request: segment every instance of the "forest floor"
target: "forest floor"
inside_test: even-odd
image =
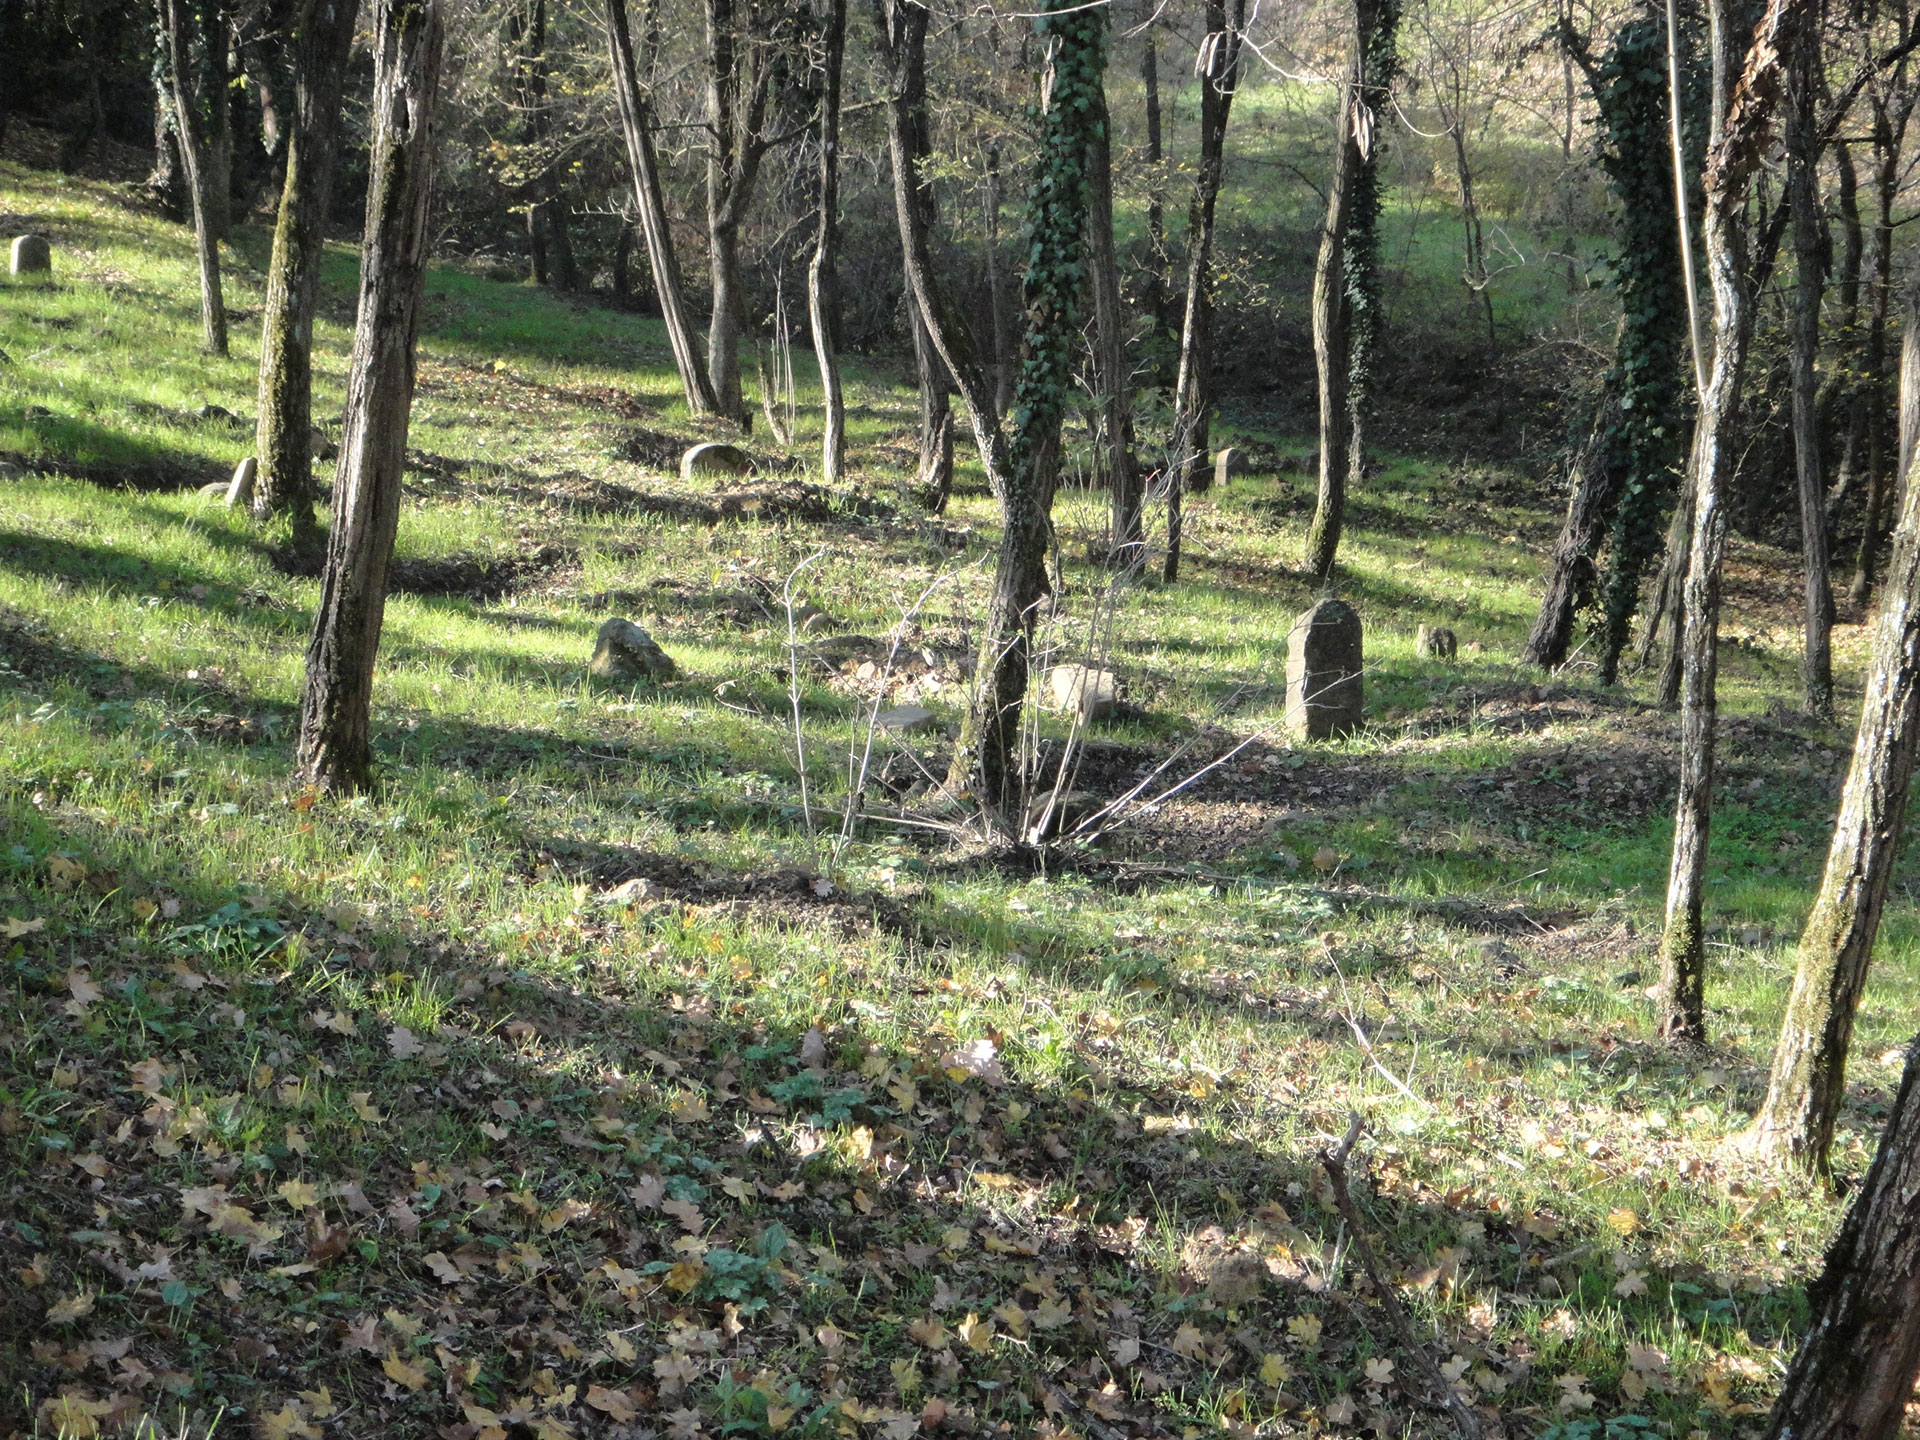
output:
[[[1314,593],[1297,568],[1309,498],[1296,436],[1243,432],[1254,472],[1192,502],[1182,583],[1116,588],[1085,562],[1104,510],[1071,486],[1060,502],[1064,586],[1045,634],[1051,655],[1113,664],[1128,687],[1125,714],[1082,735],[1081,790],[1154,799],[1097,843],[1014,864],[917,809],[915,777],[940,766],[941,733],[874,738],[864,821],[842,822],[877,691],[952,719],[992,557],[993,509],[970,466],[945,517],[927,518],[900,491],[913,448],[913,397],[873,370],[853,378],[854,483],[830,492],[761,441],[767,479],[685,487],[673,463],[694,438],[654,323],[444,267],[430,281],[397,569],[376,685],[379,789],[339,803],[291,783],[288,753],[316,584],[245,519],[194,493],[248,451],[264,236],[251,226],[229,250],[234,357],[201,356],[189,240],[115,188],[0,164],[0,231],[50,234],[58,283],[0,292],[0,1289],[0,1435],[109,1433],[500,1436],[1453,1434],[1431,1382],[1371,1291],[1316,1157],[1362,1115],[1355,1188],[1373,1248],[1431,1354],[1491,1437],[1717,1440],[1750,1434],[1770,1400],[1840,1201],[1744,1157],[1734,1142],[1757,1100],[1851,736],[1795,713],[1794,558],[1738,543],[1729,588],[1712,879],[1711,1047],[1678,1053],[1656,1041],[1645,996],[1666,868],[1675,724],[1633,683],[1603,690],[1577,664],[1550,682],[1513,664],[1558,513],[1550,479],[1396,453],[1353,504],[1341,588],[1366,619],[1368,727],[1345,742],[1291,746],[1281,734],[1285,631]],[[1905,869],[1859,1028],[1837,1169],[1860,1174],[1916,1011],[1915,906]],[[673,682],[610,690],[584,674],[596,627],[611,613],[645,623],[682,667]],[[340,248],[326,278],[317,415],[339,413],[354,257]],[[1458,664],[1414,657],[1421,622],[1459,632]],[[1862,628],[1841,628],[1846,704],[1857,704]],[[811,627],[790,647],[785,591],[794,572]]]

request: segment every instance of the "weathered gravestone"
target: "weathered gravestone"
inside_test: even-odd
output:
[[[598,632],[595,650],[589,665],[589,672],[597,678],[618,682],[630,682],[643,679],[661,680],[674,678],[678,673],[678,667],[642,627],[625,618],[615,617],[604,622]]]
[[[1068,663],[1053,667],[1049,674],[1049,685],[1054,706],[1059,709],[1077,711],[1085,723],[1099,723],[1114,717],[1119,707],[1119,686],[1117,676],[1111,670],[1079,663]]]
[[[51,278],[51,247],[46,238],[38,235],[27,234],[16,237],[12,243],[10,255],[10,275],[15,278]]]
[[[1321,600],[1298,618],[1288,637],[1286,722],[1291,736],[1301,739],[1327,739],[1349,734],[1360,728],[1363,719],[1362,630],[1359,615],[1343,602],[1329,597]]]
[[[1248,468],[1248,458],[1245,452],[1235,447],[1227,447],[1220,450],[1215,457],[1214,476],[1215,484],[1224,488],[1231,477],[1244,473]]]
[[[250,507],[257,476],[257,457],[247,456],[238,464],[229,482],[225,495],[225,502],[228,507]]]

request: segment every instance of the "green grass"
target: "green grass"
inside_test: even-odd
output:
[[[713,502],[629,454],[637,429],[692,440],[654,324],[442,268],[433,275],[399,554],[419,583],[391,598],[376,688],[380,788],[352,802],[315,801],[288,777],[314,583],[275,567],[275,538],[190,493],[37,472],[0,482],[0,918],[8,1004],[0,1029],[1,1258],[31,1323],[0,1347],[0,1415],[43,1436],[133,1421],[271,1434],[628,1433],[904,1434],[941,1416],[1011,1434],[1086,1432],[1086,1411],[1180,1435],[1320,1422],[1436,1430],[1327,1200],[1314,1157],[1361,1112],[1375,1245],[1462,1378],[1515,1436],[1564,1420],[1639,1413],[1665,1435],[1740,1436],[1788,1350],[1837,1201],[1730,1147],[1758,1095],[1848,738],[1775,709],[1793,690],[1790,561],[1739,547],[1722,694],[1725,774],[1714,834],[1712,1051],[1676,1054],[1656,1042],[1644,995],[1666,864],[1673,725],[1639,695],[1514,667],[1556,515],[1529,483],[1400,454],[1355,502],[1342,589],[1367,619],[1369,727],[1347,742],[1293,747],[1280,736],[1285,629],[1313,592],[1297,569],[1309,499],[1300,478],[1256,473],[1193,503],[1184,582],[1112,593],[1081,562],[1104,506],[1073,490],[1058,505],[1067,583],[1048,643],[1112,657],[1137,712],[1097,735],[1101,794],[1191,742],[1173,778],[1256,736],[1209,778],[1042,873],[1005,869],[951,834],[874,819],[834,846],[867,699],[849,665],[802,676],[809,828],[795,766],[781,583],[810,558],[800,589],[846,633],[885,637],[913,606],[911,694],[951,721],[990,570],[993,513],[972,469],[939,523],[897,500],[914,401],[878,368],[854,376],[856,487],[892,514],[686,522],[635,499]],[[0,166],[0,196],[56,236],[58,287],[0,292],[0,452],[141,479],[233,464],[248,438],[184,419],[205,402],[252,414],[248,326],[227,363],[199,356],[186,237],[101,188]],[[1912,1029],[1920,957],[1904,871],[1861,1023],[1839,1170],[1859,1174],[1895,1074],[1877,1058]],[[683,669],[671,683],[608,690],[583,673],[596,625],[612,611],[647,623]],[[353,264],[331,259],[316,414],[339,404]],[[259,235],[231,248],[231,305],[257,306]],[[540,564],[449,592],[432,577],[546,551]],[[1414,658],[1420,622],[1460,632],[1458,666]],[[1857,695],[1857,625],[1838,644]]]

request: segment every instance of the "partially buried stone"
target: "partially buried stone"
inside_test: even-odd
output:
[[[598,632],[596,647],[589,666],[590,673],[598,678],[619,682],[629,682],[644,679],[661,680],[674,678],[678,673],[678,667],[643,628],[627,619],[615,617],[604,622]]]
[[[680,477],[683,482],[692,482],[696,477],[726,475],[738,477],[749,475],[753,468],[750,456],[740,447],[722,442],[710,442],[693,446],[683,453],[680,468]]]
[[[1049,674],[1048,682],[1055,708],[1077,711],[1085,722],[1095,723],[1112,718],[1119,705],[1119,682],[1113,671],[1079,663],[1068,663],[1053,667]]]
[[[901,705],[882,712],[876,717],[875,723],[881,729],[890,733],[909,734],[925,732],[937,728],[938,720],[936,713],[925,707],[914,705]]]
[[[32,278],[51,277],[51,248],[47,238],[34,234],[26,234],[14,238],[10,253],[10,273],[15,278]]]
[[[200,406],[195,413],[196,419],[203,423],[218,423],[236,427],[240,422],[232,412],[217,404],[208,403]]]
[[[230,508],[250,506],[257,476],[257,458],[249,455],[238,464],[229,483],[225,495],[225,503]]]
[[[1417,630],[1415,642],[1416,655],[1420,658],[1437,659],[1451,662],[1457,658],[1457,638],[1451,629],[1444,627],[1430,627],[1422,624]]]
[[[1293,738],[1322,739],[1343,736],[1359,729],[1363,721],[1362,630],[1359,615],[1342,601],[1329,597],[1320,601],[1298,618],[1288,637],[1286,720]]]

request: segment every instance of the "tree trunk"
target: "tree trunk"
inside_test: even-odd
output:
[[[328,547],[314,632],[308,650],[295,768],[301,778],[320,790],[355,790],[369,783],[371,690],[400,505],[402,475],[415,375],[415,352],[430,239],[429,208],[443,33],[441,0],[375,0],[373,28],[376,64],[369,199],[362,246],[359,304]]]
[[[1897,1096],[1873,1164],[1827,1255],[1821,1276],[1808,1290],[1812,1320],[1787,1374],[1769,1420],[1765,1440],[1895,1440],[1920,1371],[1920,1048],[1910,1050]]]
[[[1898,396],[1898,457],[1896,473],[1899,490],[1895,505],[1904,506],[1904,492],[1916,449],[1920,442],[1920,271],[1916,271],[1909,279],[1902,298],[1902,338]]]
[[[1006,293],[1001,251],[1000,222],[1002,195],[999,148],[993,144],[987,153],[984,211],[984,255],[990,315],[995,411],[997,416],[1004,417],[1011,400],[1014,378],[1016,343],[1013,324],[1013,303]]]
[[[1150,0],[1142,0],[1146,13],[1141,25],[1143,43],[1140,75],[1143,83],[1146,130],[1148,268],[1146,306],[1154,324],[1156,385],[1166,385],[1165,359],[1175,340],[1174,296],[1169,282],[1164,211],[1165,184],[1162,121],[1156,33],[1157,11]]]
[[[1010,468],[1005,436],[996,417],[991,384],[971,327],[942,282],[931,253],[935,212],[931,178],[918,160],[931,152],[926,93],[925,44],[930,11],[913,0],[873,0],[876,45],[888,70],[887,113],[889,147],[897,223],[902,237],[903,261],[912,309],[924,327],[928,342],[947,370],[965,405],[989,487],[1003,502]]]
[[[1620,421],[1619,396],[1613,384],[1607,385],[1589,437],[1575,461],[1567,512],[1548,567],[1546,591],[1533,627],[1520,653],[1521,663],[1552,670],[1564,663],[1569,652],[1577,609],[1591,593],[1596,576],[1595,561],[1617,500],[1620,467],[1616,463],[1616,429]]]
[[[974,678],[974,693],[957,739],[946,782],[950,793],[969,793],[997,832],[1020,836],[1026,831],[1024,781],[1015,759],[1037,612],[1048,591],[1046,560],[1052,537],[1050,510],[1060,464],[1062,416],[1072,383],[1073,352],[1088,267],[1089,174],[1104,82],[1105,12],[1065,0],[1052,0],[1034,25],[1048,49],[1032,194],[1024,301],[1029,323],[1012,411],[1011,462],[1001,497],[1002,541]]]
[[[711,292],[707,353],[708,376],[719,412],[749,431],[752,417],[745,405],[741,385],[740,348],[747,331],[739,241],[766,145],[760,129],[765,115],[772,67],[766,37],[742,32],[735,0],[706,0],[707,109],[706,186]]]
[[[632,296],[631,262],[634,234],[634,226],[623,218],[617,233],[610,269],[610,282],[613,295],[624,302]]]
[[[1117,571],[1132,573],[1144,563],[1141,484],[1134,453],[1134,427],[1128,377],[1126,312],[1121,298],[1113,224],[1113,202],[1109,116],[1103,87],[1096,99],[1096,128],[1088,154],[1088,208],[1085,221],[1087,257],[1095,315],[1095,379],[1098,391],[1099,434],[1096,451],[1096,471],[1109,497],[1110,517],[1108,564]]]
[[[1767,120],[1781,86],[1781,55],[1809,22],[1815,0],[1770,0],[1736,76],[1733,71],[1726,0],[1715,0],[1712,29],[1714,85],[1713,132],[1704,179],[1706,264],[1714,299],[1714,358],[1694,433],[1688,473],[1694,490],[1691,540],[1684,595],[1681,749],[1675,828],[1656,1003],[1662,1035],[1671,1040],[1704,1041],[1705,939],[1702,918],[1715,743],[1718,614],[1727,524],[1727,489],[1733,470],[1732,445],[1753,321],[1743,268],[1744,213],[1751,181],[1764,147]]]
[[[1187,289],[1175,390],[1175,421],[1167,473],[1168,537],[1164,577],[1169,584],[1177,580],[1181,554],[1182,496],[1194,485],[1208,458],[1211,402],[1212,340],[1211,256],[1217,199],[1223,173],[1224,141],[1236,90],[1247,0],[1234,0],[1230,18],[1227,0],[1205,0],[1199,153],[1190,205],[1186,240],[1188,255]]]
[[[838,199],[838,145],[847,0],[826,0],[825,73],[820,116],[819,208],[814,247],[808,270],[809,322],[823,394],[822,476],[825,483],[836,484],[842,479],[845,453],[845,408],[839,364],[834,341],[834,317],[838,307],[837,278],[834,264]]]
[[[1847,1051],[1900,841],[1920,730],[1920,490],[1908,483],[1875,631],[1873,651],[1852,758],[1822,883],[1800,939],[1794,982],[1774,1058],[1769,1092],[1749,1134],[1759,1149],[1788,1155],[1815,1172],[1825,1172],[1835,1123],[1844,1095]]]
[[[256,444],[258,468],[251,508],[256,520],[285,515],[291,523],[294,549],[307,552],[318,538],[314,522],[311,448],[312,332],[339,139],[343,89],[359,0],[302,0],[287,48],[293,71],[292,122],[286,146],[286,168],[268,275],[260,358]]]
[[[166,34],[172,105],[195,231],[205,351],[224,358],[229,352],[218,243],[224,229],[226,173],[219,163],[216,121],[209,120],[207,112],[224,112],[225,92],[203,96],[199,82],[202,67],[196,54],[194,14],[190,0],[160,0],[162,23]],[[224,50],[224,36],[208,33],[199,37],[205,45]]]
[[[672,237],[653,139],[649,97],[639,84],[625,0],[606,0],[609,44],[616,98],[654,289],[689,413],[698,415],[714,413],[717,403],[703,366],[685,300],[685,290]],[[653,57],[650,42],[649,69]]]
[[[1797,277],[1789,323],[1793,432],[1803,554],[1804,591],[1803,696],[1809,713],[1831,719],[1833,696],[1830,636],[1834,613],[1829,577],[1825,491],[1818,432],[1816,364],[1826,236],[1818,207],[1815,119],[1818,41],[1809,26],[1791,60],[1790,103],[1786,132],[1789,162],[1786,199],[1792,210]]]
[[[1359,131],[1366,60],[1372,29],[1372,4],[1359,0],[1355,5],[1354,50],[1337,109],[1334,164],[1312,289],[1312,327],[1317,375],[1319,455],[1318,496],[1306,544],[1306,564],[1309,575],[1322,586],[1331,581],[1343,525],[1346,487],[1349,476],[1350,408],[1349,309],[1345,270],[1349,221],[1358,173],[1364,162]]]
[[[1886,437],[1887,399],[1887,327],[1892,283],[1893,208],[1900,182],[1900,147],[1886,103],[1874,103],[1875,213],[1869,256],[1871,279],[1868,289],[1867,322],[1862,384],[1868,406],[1866,420],[1866,461],[1868,488],[1864,508],[1862,534],[1851,591],[1853,604],[1864,607],[1871,594],[1892,481]]]

